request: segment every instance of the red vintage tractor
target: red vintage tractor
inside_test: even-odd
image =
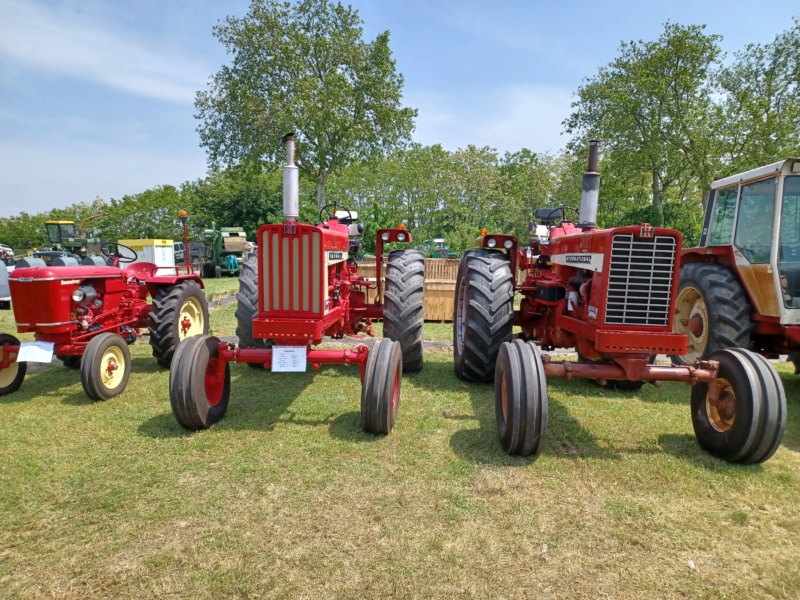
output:
[[[94,400],[105,400],[123,392],[131,374],[131,361],[128,346],[137,340],[141,328],[149,328],[153,355],[161,366],[169,367],[179,342],[188,337],[208,332],[208,310],[201,279],[187,267],[175,267],[172,275],[156,275],[160,268],[150,262],[135,262],[138,257],[134,250],[120,244],[104,244],[100,250],[112,264],[104,265],[101,260],[84,259],[85,264],[69,264],[61,266],[44,266],[44,261],[30,260],[31,266],[18,267],[9,276],[14,315],[18,333],[33,332],[46,354],[45,361],[54,353],[68,368],[80,368],[83,387],[87,395]],[[8,334],[0,334],[0,395],[10,394],[20,388],[27,370],[27,362],[16,361],[22,346],[17,338]],[[124,268],[119,263],[133,263]]]
[[[469,381],[494,381],[497,425],[503,447],[508,453],[526,456],[542,451],[548,420],[547,376],[591,378],[602,384],[628,389],[639,389],[645,382],[680,381],[692,384],[691,413],[696,436],[703,449],[732,463],[758,463],[769,459],[781,442],[786,423],[786,397],[775,368],[763,357],[743,349],[722,349],[690,365],[654,365],[655,354],[684,355],[687,347],[687,335],[671,331],[677,291],[677,276],[682,238],[678,231],[643,224],[604,230],[595,229],[600,176],[597,172],[597,142],[591,142],[588,172],[584,176],[578,225],[565,219],[564,208],[539,210],[536,216],[543,221],[544,231],[531,237],[529,248],[519,249],[516,236],[482,234],[475,249],[462,256],[457,279],[454,315],[454,358],[456,375]],[[541,350],[576,348],[579,362],[556,362]],[[514,294],[522,294],[519,310],[514,309]],[[514,324],[522,328],[522,335],[511,336]]]
[[[321,209],[319,225],[297,223],[299,174],[294,162],[295,141],[291,133],[284,138],[288,158],[284,170],[284,223],[262,225],[258,232],[258,252],[243,263],[236,309],[238,346],[204,334],[185,341],[178,347],[170,375],[170,397],[173,414],[180,425],[190,430],[210,427],[225,415],[230,397],[230,363],[247,363],[256,368],[277,371],[305,371],[308,364],[317,369],[322,364],[359,365],[362,383],[361,414],[364,431],[387,435],[395,423],[400,397],[402,372],[415,372],[423,368],[422,339],[424,300],[424,255],[416,249],[393,250],[388,257],[384,304],[381,303],[381,268],[385,243],[413,241],[410,233],[402,227],[379,229],[376,235],[376,283],[360,276],[355,258],[363,230],[356,213],[329,205]],[[338,338],[366,333],[373,336],[372,319],[383,319],[385,338],[376,340],[370,349],[361,343],[356,349],[321,350],[312,348],[327,336]],[[377,290],[375,303],[366,302],[367,289]]]

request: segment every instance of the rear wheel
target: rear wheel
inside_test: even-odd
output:
[[[169,387],[171,407],[177,422],[186,429],[194,430],[207,428],[220,420],[225,414],[228,406],[230,394],[230,363],[220,365],[219,350],[220,340],[215,336],[202,335],[182,341],[175,355],[175,362],[170,372]]]
[[[549,416],[546,378],[540,350],[535,344],[517,339],[509,343],[503,343],[500,348],[496,365],[495,383],[495,401],[498,432],[502,446],[509,454],[523,456],[540,453],[544,445]]]
[[[708,384],[700,383],[694,385],[691,396],[692,420],[696,436],[701,447],[713,455],[732,463],[754,464],[765,461],[776,451],[782,440],[786,424],[786,399],[783,386],[773,366],[763,357],[747,350],[738,348],[715,351],[708,358],[719,362],[718,387],[718,399],[714,401],[708,397]]]
[[[673,363],[683,365],[692,364],[699,359],[705,359],[716,350],[734,347],[748,347],[753,326],[750,316],[752,308],[747,295],[737,276],[727,267],[714,263],[690,263],[681,267],[673,327],[674,331],[688,335],[688,352],[682,356],[671,356]]]
[[[454,363],[456,375],[462,379],[480,382],[491,382],[495,375],[495,366],[501,344],[510,340],[512,336],[514,287],[509,258],[498,250],[475,249],[467,252],[462,257],[457,274],[454,313]]]
[[[0,396],[11,394],[20,388],[24,379],[27,369],[27,362],[18,362],[15,360],[19,351],[15,350],[10,353],[10,359],[14,360],[8,367],[0,369]],[[6,343],[10,346],[20,346],[20,341],[13,335],[2,333],[0,336],[0,359],[2,359],[2,348]]]
[[[130,378],[131,362],[130,354],[127,343],[121,336],[111,333],[104,333],[93,338],[86,346],[81,366],[81,379],[84,391],[93,401],[102,401],[121,394],[125,389]]]
[[[420,371],[423,366],[424,285],[425,279],[425,258],[423,252],[416,250],[397,250],[390,253],[387,266],[383,313],[384,321],[384,337],[400,342],[403,358],[403,372],[408,373]]]
[[[272,346],[272,340],[254,337],[252,328],[253,320],[258,314],[258,262],[254,259],[245,261],[242,265],[239,280],[239,291],[236,295],[237,303],[235,314],[237,321],[236,334],[238,338],[240,348],[268,348]],[[248,366],[252,368],[262,369],[264,364],[247,362]]]
[[[150,317],[150,343],[153,355],[160,365],[169,368],[175,349],[182,340],[197,335],[208,333],[209,325],[208,305],[203,291],[196,281],[185,280],[172,286],[162,287],[158,289],[153,299]]]
[[[368,355],[363,384],[361,405],[362,427],[365,432],[376,434],[389,434],[396,421],[399,406],[402,374],[402,350],[398,342],[382,337],[374,342]]]

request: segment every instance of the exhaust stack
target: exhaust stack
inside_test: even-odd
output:
[[[600,175],[597,171],[598,165],[598,140],[590,140],[588,168],[583,177],[582,191],[581,198],[579,220],[578,226],[584,229],[592,229],[596,227],[599,193],[600,179]]]
[[[281,138],[286,148],[286,163],[283,168],[283,214],[286,221],[290,222],[294,222],[299,215],[299,170],[295,163],[295,142],[294,133],[290,133]]]

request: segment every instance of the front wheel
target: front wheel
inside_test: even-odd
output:
[[[86,347],[81,364],[81,379],[84,391],[93,401],[103,401],[120,394],[124,391],[130,378],[131,364],[131,358],[127,343],[121,336],[113,333],[103,333],[93,338]]]
[[[538,454],[544,446],[549,414],[546,378],[540,350],[534,343],[517,339],[502,344],[499,351],[494,379],[497,428],[501,443],[505,451],[512,455],[527,456]]]
[[[169,386],[170,402],[173,414],[178,424],[187,429],[195,430],[208,428],[220,420],[225,414],[228,406],[230,394],[230,363],[220,364],[219,351],[220,340],[215,336],[201,335],[183,340],[175,352],[174,363],[170,371]]]
[[[22,384],[27,370],[27,362],[21,362],[15,361],[19,350],[15,350],[10,353],[9,358],[14,361],[6,368],[0,369],[0,396],[8,395],[18,390]],[[2,333],[0,336],[0,360],[2,357],[2,347],[5,345],[20,347],[20,341],[13,335]]]
[[[691,413],[694,430],[700,446],[713,455],[732,463],[752,464],[764,462],[776,451],[782,440],[786,424],[786,398],[783,386],[774,368],[767,359],[747,350],[736,348],[716,351],[710,355],[709,360],[719,361],[718,394],[716,401],[708,397],[708,384],[700,383],[694,385],[691,396]]]
[[[399,342],[394,341],[387,338],[376,339],[369,352],[362,389],[362,398],[361,405],[362,427],[365,432],[384,435],[390,433],[396,421],[399,406],[402,374],[402,352]]]

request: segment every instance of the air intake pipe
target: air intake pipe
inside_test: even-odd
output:
[[[590,140],[588,168],[583,177],[579,219],[578,226],[584,229],[592,229],[596,227],[600,181],[600,175],[597,171],[598,165],[598,141],[594,140]]]
[[[281,138],[286,148],[286,163],[283,168],[283,211],[284,219],[289,222],[294,222],[299,215],[299,170],[295,163],[295,147],[296,141],[294,137],[294,133],[290,133]]]

